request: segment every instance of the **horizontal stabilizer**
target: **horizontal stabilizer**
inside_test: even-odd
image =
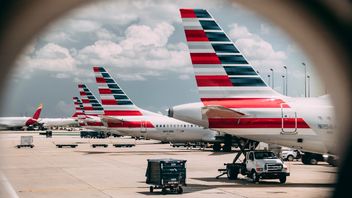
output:
[[[104,126],[107,126],[108,122],[110,124],[122,124],[123,122],[123,120],[115,117],[109,116],[100,116],[102,123],[103,121]]]
[[[214,118],[238,118],[245,117],[249,116],[242,112],[227,108],[222,106],[215,105],[213,106],[204,106],[202,109],[202,111],[203,119]]]

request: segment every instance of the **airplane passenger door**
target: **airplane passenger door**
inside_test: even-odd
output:
[[[145,121],[141,121],[141,133],[146,133],[147,131],[146,122]]]
[[[289,106],[285,103],[283,103],[282,102],[281,107],[282,125],[281,134],[296,134],[297,132],[297,114],[293,109],[289,108],[286,108]]]

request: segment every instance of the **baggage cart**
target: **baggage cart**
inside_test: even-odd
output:
[[[181,187],[186,185],[186,170],[185,166],[186,160],[170,159],[148,159],[148,164],[146,172],[146,183],[151,185],[149,189],[151,193],[156,189],[161,189],[162,194],[166,194],[168,191],[180,194],[183,194],[183,188]]]

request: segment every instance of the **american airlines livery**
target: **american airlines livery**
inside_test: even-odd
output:
[[[20,128],[32,126],[36,124],[40,116],[41,111],[43,107],[43,106],[41,103],[38,108],[36,110],[32,117],[1,117],[0,120],[0,128],[1,130],[16,129],[20,129]]]
[[[117,130],[122,133],[127,135],[131,133],[139,133],[145,137],[166,142],[215,142],[215,137],[218,133],[209,129],[205,129],[202,127],[162,115],[141,109],[135,105],[132,101],[110,75],[103,67],[94,67],[93,70],[94,70],[104,111],[104,116],[101,116],[103,122],[106,127]]]
[[[198,87],[201,102],[180,105],[169,109],[169,115],[174,118],[208,127],[214,130],[227,133],[235,136],[257,141],[300,149],[304,151],[325,154],[336,154],[336,146],[333,135],[335,130],[334,109],[327,96],[311,98],[294,98],[281,95],[267,85],[244,56],[224,32],[206,9],[181,9],[180,11],[190,55],[194,70],[196,83]]]

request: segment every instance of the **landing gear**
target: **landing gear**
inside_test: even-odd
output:
[[[228,134],[224,135],[224,144],[222,148],[223,151],[226,152],[231,152],[232,148],[232,136]]]

